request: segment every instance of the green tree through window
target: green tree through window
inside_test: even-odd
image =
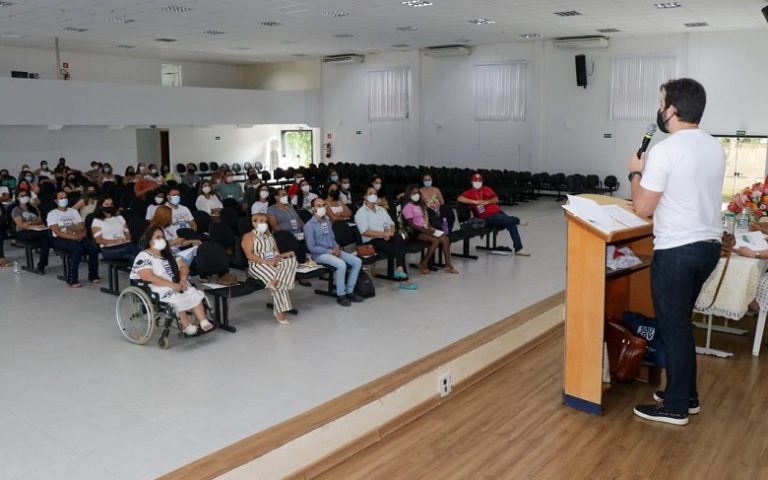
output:
[[[307,166],[313,163],[313,135],[311,130],[284,130],[282,133],[282,153],[288,159],[292,160],[300,157],[300,165]]]

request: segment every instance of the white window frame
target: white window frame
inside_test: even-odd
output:
[[[480,121],[526,121],[527,111],[528,61],[520,60],[489,64],[479,64],[474,66],[473,73],[474,78],[475,120]]]
[[[392,67],[367,71],[366,77],[368,92],[368,108],[369,121],[373,122],[384,121],[403,121],[409,118],[409,112],[411,92],[411,76],[409,67]]]
[[[634,56],[617,56],[612,59],[611,69],[610,120],[639,120],[654,119],[658,108],[660,93],[660,86],[676,76],[677,57],[666,55],[638,55]]]

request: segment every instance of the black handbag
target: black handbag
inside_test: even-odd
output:
[[[356,294],[364,298],[370,298],[375,297],[375,288],[372,280],[367,273],[361,270],[359,273],[354,290]]]
[[[485,220],[477,217],[473,217],[464,222],[460,226],[462,230],[480,230],[484,228],[486,224]]]

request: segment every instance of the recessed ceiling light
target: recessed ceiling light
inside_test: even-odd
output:
[[[161,10],[171,13],[176,13],[180,14],[185,13],[192,11],[192,8],[191,8],[184,6],[173,5],[169,5],[167,6],[161,7]]]
[[[159,39],[155,39],[155,41],[160,42],[170,43],[176,41],[176,39],[166,38],[157,38]]]
[[[665,2],[661,3],[658,3],[654,4],[656,8],[660,9],[664,9],[677,8],[682,7],[682,4],[679,2]]]
[[[409,48],[412,46],[408,44],[394,44],[390,46],[394,48]]]
[[[135,20],[127,18],[126,16],[120,16],[116,17],[110,17],[108,21],[111,23],[125,24],[129,23],[133,23]]]
[[[252,47],[238,46],[234,46],[236,47],[231,47],[228,49],[238,51],[244,51],[252,49],[250,48]]]
[[[493,24],[497,23],[493,20],[492,20],[485,18],[480,18],[476,19],[469,20],[469,22],[478,25],[486,25]]]
[[[402,1],[401,4],[405,6],[417,8],[415,7],[421,7],[432,6],[434,2],[423,0],[408,0],[406,1]]]
[[[333,37],[341,39],[354,37],[354,35],[346,33],[342,33],[340,34],[336,34],[332,35]]]
[[[274,21],[263,21],[265,22],[261,22],[260,25],[268,27],[273,27],[280,26],[283,24],[282,23]]]
[[[137,47],[134,45],[120,44],[115,46],[117,47],[115,48],[130,49]]]
[[[66,27],[62,30],[68,32],[73,32],[82,33],[87,31],[87,29],[81,28],[70,27]]]
[[[542,38],[542,35],[538,33],[524,33],[520,35],[522,38],[529,39],[535,39]]]
[[[203,32],[204,34],[211,35],[220,35],[225,34],[228,32],[221,31],[214,28],[212,28],[204,31]]]
[[[343,17],[349,16],[350,14],[349,12],[338,10],[334,10],[332,11],[327,11],[323,12],[323,15],[326,16],[338,18]]]
[[[411,26],[399,26],[401,27],[396,27],[396,30],[404,32],[414,32],[418,30],[418,28]]]
[[[14,4],[13,2],[1,1],[0,2],[0,7],[5,7],[10,6]]]
[[[560,12],[554,12],[554,14],[563,17],[577,16],[581,16],[582,15],[580,12],[576,11],[562,11]]]
[[[15,39],[23,38],[24,36],[20,34],[10,33],[0,33],[0,38],[4,38]]]
[[[602,33],[616,33],[620,32],[620,30],[616,28],[605,28],[601,29],[597,29],[596,31]]]
[[[689,23],[685,23],[684,25],[689,28],[702,27],[710,26],[709,25],[709,24],[705,22],[691,22]]]
[[[294,54],[291,56],[296,57],[306,57],[309,55],[305,54]]]

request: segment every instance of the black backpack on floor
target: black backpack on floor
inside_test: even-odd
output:
[[[354,292],[358,295],[364,298],[370,298],[375,296],[375,288],[372,280],[367,273],[361,270],[359,273],[355,287]]]

